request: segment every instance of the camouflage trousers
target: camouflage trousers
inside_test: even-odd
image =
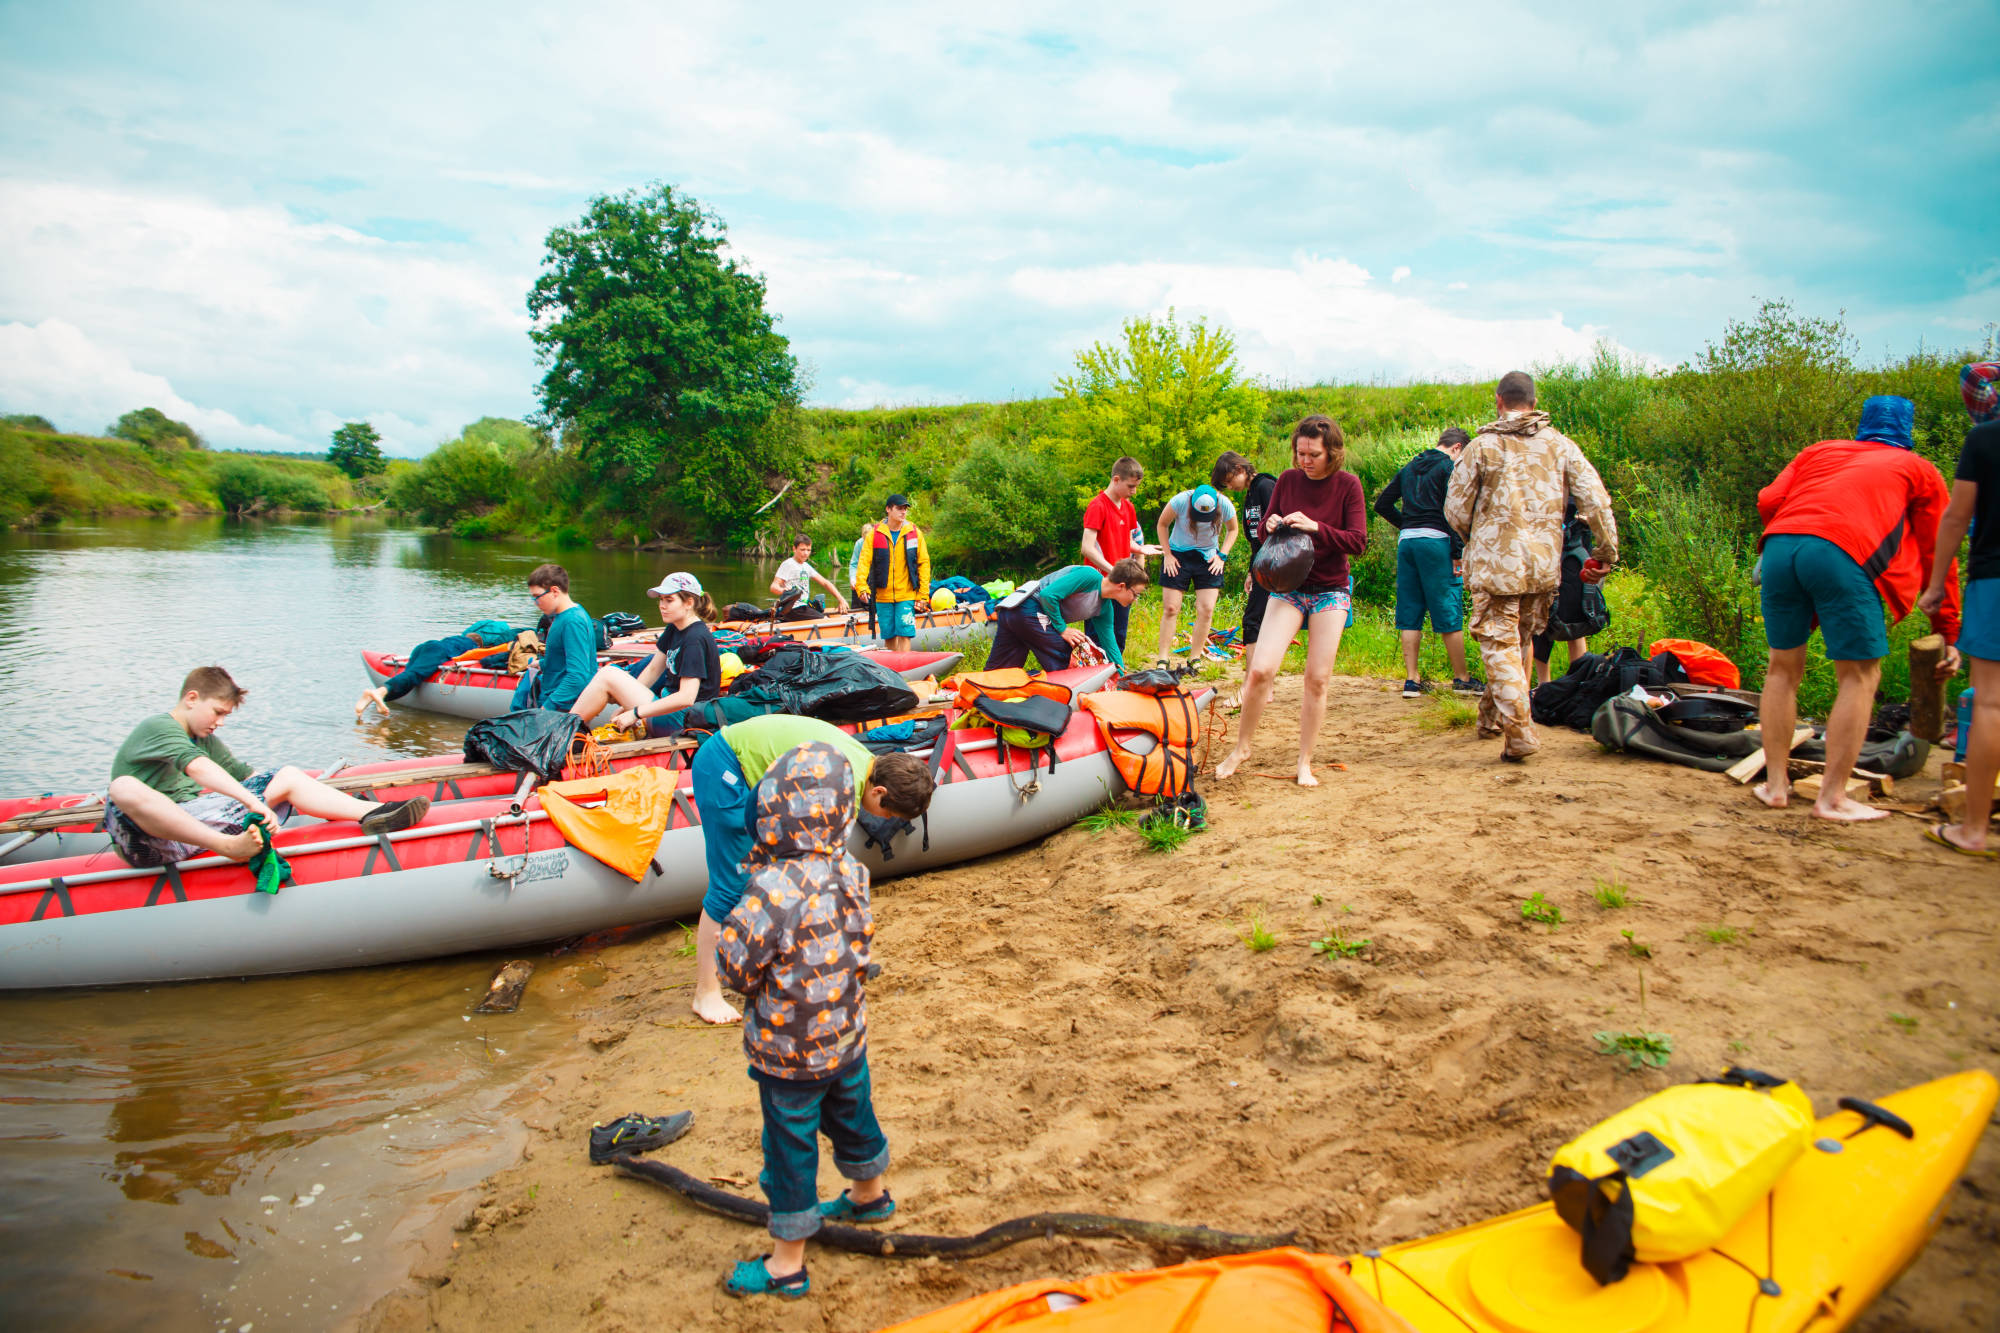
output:
[[[1546,626],[1556,591],[1519,595],[1499,595],[1473,591],[1472,614],[1467,629],[1480,648],[1487,683],[1479,706],[1479,734],[1483,737],[1504,736],[1503,754],[1522,758],[1540,749],[1530,710],[1532,639]]]

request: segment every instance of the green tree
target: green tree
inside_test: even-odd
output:
[[[191,426],[168,417],[158,408],[146,407],[125,413],[108,430],[108,435],[137,443],[151,450],[162,451],[182,448],[205,449],[204,441]]]
[[[940,499],[933,545],[935,558],[962,560],[982,568],[1004,563],[1017,570],[1048,564],[1057,554],[1074,549],[1077,517],[1074,489],[1059,466],[1047,454],[986,440],[973,446],[954,469]],[[837,549],[843,569],[847,551]]]
[[[58,433],[55,425],[45,417],[38,414],[8,414],[0,418],[0,423],[21,429],[53,434]]]
[[[1125,322],[1123,346],[1099,343],[1078,354],[1076,373],[1055,380],[1061,398],[1055,423],[1040,443],[1064,458],[1076,482],[1094,488],[1118,456],[1129,454],[1146,465],[1150,494],[1158,498],[1206,481],[1216,455],[1230,448],[1255,457],[1267,401],[1263,390],[1243,376],[1236,362],[1233,335],[1199,320],[1182,327],[1171,310],[1162,322],[1144,316]]]
[[[385,470],[386,461],[379,447],[380,434],[366,421],[345,423],[333,432],[326,460],[350,477],[358,478]]]
[[[542,272],[526,298],[539,361],[547,369],[538,390],[545,415],[560,431],[564,448],[576,448],[609,507],[657,527],[682,524],[705,536],[743,540],[773,469],[773,437],[760,429],[774,413],[798,403],[797,363],[764,306],[764,281],[723,254],[725,229],[719,217],[669,186],[657,183],[648,190],[595,198],[580,223],[550,231]]]
[[[460,438],[439,446],[414,467],[397,472],[389,484],[387,499],[391,508],[413,514],[426,524],[444,526],[463,516],[484,514],[512,496],[517,482],[518,459],[490,439]]]

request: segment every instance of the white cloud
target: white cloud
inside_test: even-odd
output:
[[[136,370],[123,355],[95,344],[80,330],[63,320],[49,319],[32,326],[22,323],[0,324],[0,402],[10,411],[35,412],[74,433],[100,434],[130,409],[150,406],[194,427],[210,444],[222,447],[292,451],[317,448],[264,426],[247,425],[227,411],[197,405],[180,396],[165,377]]]
[[[1412,275],[1412,270],[1407,266],[1398,266],[1393,270],[1390,281],[1394,284],[1399,284]]]
[[[1344,259],[1299,258],[1289,267],[1155,264],[1024,270],[1014,276],[1016,292],[1056,309],[1094,308],[1106,312],[1114,329],[1120,312],[1174,310],[1183,318],[1203,317],[1234,332],[1243,362],[1248,370],[1281,382],[1314,382],[1380,374],[1457,379],[1491,376],[1533,362],[1587,357],[1603,330],[1587,325],[1571,327],[1558,312],[1536,317],[1486,317],[1457,313],[1375,284],[1367,270]]]

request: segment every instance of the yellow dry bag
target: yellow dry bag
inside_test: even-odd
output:
[[[1810,1101],[1795,1084],[1757,1071],[1731,1067],[1717,1080],[1680,1085],[1659,1092],[1593,1127],[1554,1154],[1546,1184],[1557,1213],[1582,1236],[1582,1264],[1601,1285],[1623,1279],[1633,1262],[1658,1263],[1685,1259],[1717,1244],[1772,1187],[1811,1142],[1814,1118]]]

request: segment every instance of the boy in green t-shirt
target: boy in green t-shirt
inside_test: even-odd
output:
[[[364,833],[394,832],[418,824],[430,808],[428,797],[373,805],[336,790],[293,767],[255,772],[215,737],[216,730],[240,703],[244,692],[223,668],[197,667],[184,680],[180,700],[171,711],[146,719],[130,734],[114,758],[105,811],[105,830],[121,854],[136,868],[164,865],[210,851],[238,861],[249,861],[264,845],[247,820],[251,813],[263,815],[274,832],[279,822],[278,809],[293,809],[323,820],[358,821]]]
[[[1089,627],[1088,637],[1103,646],[1108,657],[1121,672],[1125,669],[1122,648],[1112,632],[1114,607],[1129,607],[1150,581],[1141,561],[1127,556],[1105,573],[1090,565],[1072,565],[1025,584],[997,604],[995,636],[985,669],[1024,668],[1031,650],[1045,672],[1068,668],[1073,651],[1086,642],[1086,630],[1073,627],[1080,623]]]

